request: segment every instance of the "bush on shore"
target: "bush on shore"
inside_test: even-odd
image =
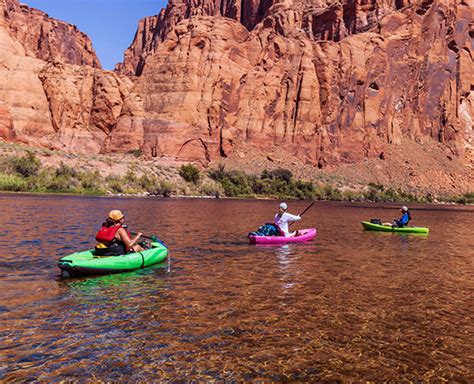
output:
[[[191,164],[186,164],[188,165],[182,165],[179,170],[179,174],[184,180],[188,182],[192,182],[193,184],[197,184],[200,178],[200,174],[199,170],[195,165]]]
[[[296,180],[290,170],[279,168],[271,171],[265,170],[259,175],[249,175],[241,171],[232,170],[227,171],[222,164],[208,172],[209,177],[221,185],[225,196],[233,197],[260,196],[275,197],[281,199],[287,198],[329,200],[350,201],[398,202],[412,202],[427,203],[435,201],[433,194],[416,194],[375,183],[369,183],[365,189],[358,192],[350,189],[342,190],[330,184],[314,184],[306,181]],[[467,193],[460,197],[445,199],[449,201],[464,204],[474,204],[474,193]]]
[[[244,196],[272,196],[280,198],[291,198],[306,199],[314,197],[315,190],[312,183],[294,179],[292,172],[286,169],[280,168],[270,171],[264,169],[260,176],[254,175],[249,175],[241,171],[233,170],[227,172],[221,164],[217,169],[209,171],[208,175],[212,179],[221,184],[224,194],[231,197]]]
[[[13,156],[0,158],[0,191],[29,192],[41,192],[72,193],[102,195],[109,193],[124,194],[131,194],[146,193],[170,196],[176,189],[171,183],[158,180],[157,176],[138,175],[131,169],[123,176],[116,176],[102,177],[99,171],[80,170],[61,162],[58,167],[42,167],[40,161],[30,152],[23,156]]]
[[[19,176],[15,175],[0,173],[0,190],[3,191],[16,192],[27,191],[28,189],[27,181]]]
[[[35,176],[39,173],[41,167],[41,163],[39,159],[31,152],[27,152],[24,156],[10,156],[3,159],[1,166],[1,170],[6,173],[11,174],[13,173],[26,178],[26,177]]]
[[[456,203],[461,204],[467,205],[468,204],[474,204],[474,192],[470,192],[463,194],[463,195],[456,198],[455,201]]]

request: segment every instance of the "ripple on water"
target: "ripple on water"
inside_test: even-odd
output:
[[[246,234],[272,218],[276,203],[269,201],[92,198],[0,195],[0,203],[5,212],[0,218],[3,230],[0,236],[1,249],[8,249],[0,260],[0,290],[1,351],[0,378],[5,381],[36,381],[45,382],[102,380],[127,382],[170,381],[262,381],[339,382],[364,381],[473,382],[473,305],[473,242],[469,227],[473,217],[473,210],[433,209],[428,206],[413,207],[415,224],[430,226],[430,235],[425,237],[361,231],[360,220],[373,217],[390,218],[398,212],[393,207],[358,204],[317,203],[304,217],[304,227],[318,227],[318,236],[312,243],[275,246],[248,245]],[[58,279],[57,259],[76,250],[92,247],[95,233],[109,209],[122,208],[133,231],[140,228],[145,234],[158,234],[170,248],[171,261],[155,267],[124,274],[74,279]],[[289,209],[299,213],[307,205],[303,202],[292,202]],[[30,212],[38,212],[37,220],[31,221]]]

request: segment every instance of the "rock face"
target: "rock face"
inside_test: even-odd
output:
[[[229,18],[237,21],[251,31],[265,18],[265,28],[272,28],[277,34],[292,35],[295,28],[302,32],[311,40],[325,40],[338,41],[349,35],[364,32],[377,25],[381,18],[395,9],[403,7],[415,1],[397,1],[394,8],[391,1],[381,0],[368,3],[351,0],[346,2],[287,0],[246,0],[242,1],[228,0],[204,0],[198,4],[190,0],[169,0],[168,6],[161,11],[159,15],[145,18],[140,21],[133,43],[125,53],[124,62],[117,65],[116,70],[127,75],[141,75],[146,57],[155,52],[159,44],[165,40],[168,34],[180,21],[197,16],[208,16]]]
[[[337,2],[287,0],[283,1],[216,2],[205,1],[194,7],[191,1],[172,1],[160,15],[143,21],[119,71],[139,76],[135,90],[143,96],[143,128],[145,152],[153,156],[174,156],[180,159],[208,161],[231,153],[236,144],[254,146],[266,151],[278,146],[320,167],[380,156],[386,145],[400,144],[404,137],[418,142],[435,141],[443,143],[454,154],[461,157],[471,153],[473,104],[472,46],[469,4],[445,0],[427,1],[417,5],[409,1]],[[123,148],[118,139],[114,147]]]
[[[0,51],[8,53],[0,58],[0,138],[78,152],[125,152],[139,148],[146,156],[208,163],[248,148],[257,149],[263,156],[276,150],[322,168],[374,158],[384,159],[388,147],[404,147],[407,142],[441,144],[447,154],[466,164],[465,173],[472,164],[474,97],[472,0],[426,0],[420,3],[413,0],[343,0],[243,0],[172,0],[159,15],[145,18],[139,24],[135,39],[114,73],[101,70],[88,38],[72,26],[49,18],[43,13],[18,4],[17,0],[0,0]]]
[[[198,5],[193,1],[189,0],[169,0],[168,6],[161,11],[159,15],[145,18],[140,21],[133,43],[125,53],[124,58],[124,62],[117,65],[116,70],[122,74],[131,75],[139,75],[142,73],[146,57],[155,52],[159,44],[165,40],[168,34],[180,21],[197,16],[210,16],[230,18],[239,21],[250,30],[254,28],[257,23],[261,21],[274,1],[272,0],[265,0],[261,1],[253,0],[246,0],[239,2],[232,0],[223,1],[205,0]]]
[[[81,65],[87,65],[100,68],[100,62],[93,49],[91,41],[85,34],[81,32],[74,26],[58,20],[50,18],[48,15],[41,11],[22,4],[19,4],[17,0],[1,0],[0,5],[3,9],[3,17],[6,25],[12,38],[22,44],[25,55],[38,58],[38,59],[59,61],[70,64]]]
[[[98,153],[101,149],[120,115],[122,103],[132,88],[132,81],[110,72],[99,70],[100,65],[88,37],[71,25],[49,18],[46,14],[19,4],[16,0],[0,0],[0,92],[0,138],[22,142],[31,145],[88,153]]]

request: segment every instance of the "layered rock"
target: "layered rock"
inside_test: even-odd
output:
[[[87,35],[79,31],[76,26],[51,18],[45,13],[39,10],[18,3],[18,0],[1,0],[0,5],[2,8],[5,25],[9,30],[10,35],[23,46],[25,55],[44,60],[53,60],[76,65],[87,65],[100,68],[100,62],[96,55],[91,42]]]
[[[124,62],[117,65],[116,70],[120,73],[128,75],[138,75],[142,73],[146,57],[155,52],[158,45],[165,40],[168,34],[180,21],[196,16],[209,16],[230,18],[239,22],[251,31],[265,18],[264,28],[272,28],[276,32],[287,36],[292,34],[295,30],[303,32],[310,40],[327,40],[338,41],[349,35],[366,31],[375,26],[385,14],[411,4],[412,0],[400,0],[395,2],[384,0],[367,2],[359,0],[338,1],[320,0],[305,1],[301,0],[207,0],[197,3],[191,0],[170,0],[166,8],[161,11],[159,15],[144,18],[140,22],[133,42],[124,54]]]
[[[8,141],[12,141],[15,139],[15,135],[13,127],[13,120],[8,106],[4,102],[0,102],[0,138],[6,139]]]
[[[0,137],[6,140],[15,140],[26,144],[86,153],[99,153],[120,114],[123,102],[132,88],[131,80],[123,78],[112,72],[103,71],[97,68],[99,64],[88,38],[72,26],[50,19],[43,13],[19,4],[12,0],[1,0],[0,5],[0,87]],[[42,37],[36,33],[38,29],[50,31]]]
[[[226,18],[197,16],[182,20],[161,37],[151,33],[147,35],[151,40],[140,53],[141,73],[136,89],[143,97],[143,128],[145,152],[153,156],[169,156],[184,160],[208,161],[217,157],[230,155],[235,144],[253,146],[268,152],[278,146],[322,168],[326,165],[357,161],[370,157],[381,156],[386,145],[399,144],[404,137],[419,142],[432,140],[444,143],[452,154],[462,157],[469,153],[472,137],[472,48],[470,44],[469,8],[467,4],[448,1],[425,2],[420,5],[398,2],[360,2],[334,3],[286,1],[269,5],[261,22],[251,29],[237,17],[233,20]],[[193,14],[221,14],[223,2],[218,7],[200,6]],[[113,147],[124,148],[123,143],[118,139]],[[158,22],[157,28],[171,23]]]
[[[244,0],[242,3],[234,0],[207,0],[197,3],[192,0],[169,0],[167,7],[160,12],[159,15],[147,17],[140,21],[138,27],[134,40],[131,45],[124,54],[124,63],[119,63],[116,67],[116,71],[123,74],[130,75],[141,75],[145,62],[146,57],[154,52],[159,44],[165,40],[169,32],[181,21],[196,16],[212,16],[229,18],[240,21],[251,30],[256,23],[262,19],[266,11],[271,5],[274,0],[266,0],[261,2],[256,0]]]

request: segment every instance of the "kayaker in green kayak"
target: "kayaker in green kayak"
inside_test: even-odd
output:
[[[138,233],[132,240],[129,233],[124,227],[124,214],[119,210],[112,210],[96,235],[96,239],[99,244],[95,248],[96,255],[105,256],[116,256],[125,254],[129,252],[140,252],[145,250],[137,243],[143,233]]]
[[[412,217],[408,207],[404,206],[401,209],[402,215],[399,220],[394,218],[392,223],[383,223],[382,225],[390,226],[400,228],[407,226]]]

